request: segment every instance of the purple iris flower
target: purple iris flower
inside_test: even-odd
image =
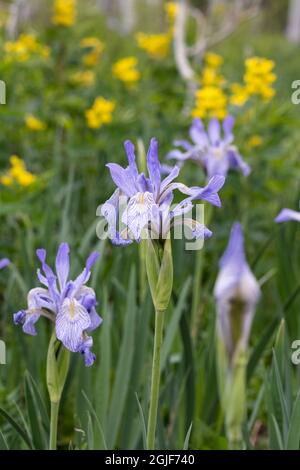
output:
[[[214,289],[214,294],[217,304],[217,318],[218,332],[224,342],[230,358],[235,353],[237,344],[245,350],[247,346],[256,304],[260,296],[260,287],[247,262],[244,249],[244,241],[242,229],[240,223],[235,223],[232,228],[229,243],[220,261],[220,269]]]
[[[8,258],[4,258],[0,260],[0,270],[6,267],[10,264],[10,260]]]
[[[292,220],[299,222],[300,222],[300,212],[293,210],[285,208],[283,209],[282,209],[275,219],[275,222],[280,223]]]
[[[189,132],[191,137],[192,143],[186,140],[178,140],[173,143],[184,150],[174,149],[167,155],[166,159],[175,159],[182,163],[186,160],[192,160],[201,165],[209,177],[211,177],[217,174],[226,176],[229,170],[232,169],[242,171],[243,175],[248,176],[250,172],[250,168],[243,160],[237,149],[233,144],[234,137],[232,131],[234,124],[234,118],[229,114],[223,122],[223,134],[221,128],[221,124],[217,118],[212,118],[209,123],[207,133],[202,122],[199,118],[194,119]]]
[[[90,277],[92,267],[99,255],[96,251],[90,255],[82,272],[75,280],[68,280],[70,266],[69,257],[69,247],[67,243],[62,243],[58,250],[55,264],[56,274],[46,262],[46,249],[38,249],[37,254],[42,266],[42,272],[38,268],[37,273],[39,281],[46,287],[39,287],[31,289],[28,294],[27,301],[27,310],[22,310],[14,314],[14,323],[22,325],[24,332],[31,335],[36,335],[35,324],[41,316],[47,317],[55,323],[56,336],[69,351],[81,353],[84,357],[86,366],[92,365],[96,357],[90,350],[93,344],[92,337],[87,334],[99,327],[102,321],[95,308],[97,304],[95,293],[93,289],[85,285]]]
[[[112,242],[118,245],[126,245],[134,240],[139,242],[144,229],[151,231],[151,238],[165,239],[168,235],[171,227],[178,223],[178,219],[191,210],[193,206],[193,201],[201,198],[219,207],[221,204],[218,192],[224,184],[225,178],[221,175],[216,175],[212,177],[204,188],[196,187],[190,187],[178,182],[174,182],[179,173],[179,166],[174,166],[166,177],[162,178],[161,166],[158,157],[158,144],[156,139],[152,137],[147,156],[148,177],[138,171],[135,159],[135,152],[134,145],[129,141],[124,142],[129,164],[126,168],[114,163],[108,163],[111,176],[117,188],[111,197],[101,207],[101,213],[107,221]],[[183,223],[190,227],[195,238],[208,237],[212,234],[203,224],[191,219],[184,218]],[[188,197],[176,205],[171,207],[174,190],[178,190]],[[124,227],[121,231],[117,229],[119,217]],[[124,209],[120,217],[120,209],[123,205]]]

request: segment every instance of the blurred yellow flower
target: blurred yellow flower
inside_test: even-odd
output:
[[[104,44],[98,38],[94,37],[87,37],[82,39],[80,43],[80,47],[89,50],[84,54],[83,59],[83,61],[84,65],[89,66],[94,66],[98,63],[104,49]]]
[[[166,57],[169,51],[170,47],[171,37],[170,33],[152,34],[146,34],[141,32],[136,34],[136,40],[139,48],[147,52],[147,54],[154,58],[162,59]]]
[[[258,135],[253,135],[248,139],[247,144],[249,148],[255,148],[261,146],[263,143],[263,139]]]
[[[257,57],[254,57],[246,59],[245,64],[245,68],[244,81],[246,89],[249,95],[256,95],[261,96],[264,100],[268,101],[275,95],[275,91],[273,85],[277,78],[273,71],[275,65],[274,61],[265,58]]]
[[[11,167],[0,179],[1,183],[6,186],[11,186],[14,182],[21,186],[26,187],[30,185],[36,181],[36,175],[33,174],[26,169],[25,162],[19,157],[13,154],[10,158],[10,163]]]
[[[100,96],[95,99],[95,100],[91,108],[86,111],[85,114],[87,122],[88,127],[95,129],[100,128],[102,125],[111,123],[112,119],[112,114],[115,108],[115,103]]]
[[[16,61],[21,62],[25,62],[29,60],[32,55],[36,55],[42,58],[47,59],[50,54],[50,47],[46,46],[39,43],[35,36],[31,34],[27,34],[23,33],[14,41],[8,41],[4,43],[4,48],[5,56],[4,58],[6,62]]]
[[[27,128],[33,131],[42,131],[46,129],[46,124],[42,121],[31,114],[29,114],[25,116],[25,124]]]
[[[221,88],[214,86],[208,86],[197,90],[196,95],[196,101],[194,110],[192,112],[192,116],[201,118],[210,117],[208,118],[215,117],[221,119],[225,118],[227,113],[227,98],[224,92]]]
[[[211,67],[205,67],[202,72],[201,76],[200,81],[203,86],[220,86],[224,84],[225,83],[225,79],[223,75],[219,74],[217,70],[215,68]]]
[[[175,21],[178,10],[178,3],[173,1],[169,1],[164,5],[164,9],[168,19],[169,23],[173,24]]]
[[[94,71],[90,70],[85,70],[87,71],[79,71],[73,74],[70,78],[73,83],[79,85],[86,87],[93,86],[95,82],[95,75]]]
[[[212,68],[216,68],[220,67],[223,63],[224,61],[223,57],[215,53],[211,52],[207,52],[204,57],[204,62],[205,60],[206,65]]]
[[[72,26],[75,22],[76,18],[76,0],[55,0],[54,3],[52,22],[56,25],[65,26],[63,27],[68,27]]]
[[[138,61],[136,57],[130,56],[119,60],[113,64],[112,68],[112,72],[113,76],[130,86],[136,83],[140,79],[141,75],[137,67]]]
[[[229,99],[230,104],[234,105],[235,106],[242,106],[246,103],[249,98],[249,94],[246,87],[238,83],[232,83],[230,87],[231,91],[231,95]]]

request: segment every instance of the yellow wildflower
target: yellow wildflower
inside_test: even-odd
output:
[[[13,178],[7,174],[3,175],[0,179],[1,184],[3,184],[5,186],[11,186],[13,183]]]
[[[11,186],[15,182],[24,187],[28,186],[35,182],[36,176],[30,172],[26,169],[25,162],[19,157],[13,154],[10,158],[10,163],[11,167],[1,178],[1,183],[6,186]]]
[[[201,78],[200,81],[203,86],[220,86],[224,84],[225,83],[225,79],[223,75],[219,74],[218,73],[216,69],[211,67],[205,67],[202,72]]]
[[[118,79],[124,82],[128,85],[132,85],[137,82],[140,78],[141,74],[137,69],[138,59],[132,56],[130,57],[126,57],[117,61],[114,65],[113,63],[112,71],[113,75]]]
[[[25,124],[27,128],[33,131],[42,131],[46,129],[46,127],[45,123],[31,114],[29,114],[25,116]]]
[[[98,63],[102,53],[104,49],[104,45],[98,38],[94,37],[87,37],[82,39],[80,43],[80,47],[89,51],[85,53],[83,57],[83,61],[84,65],[89,66],[94,66]]]
[[[263,143],[263,139],[258,135],[253,135],[248,139],[247,144],[249,148],[255,148],[261,146]]]
[[[61,26],[68,27],[72,26],[75,22],[76,18],[76,0],[55,0],[54,5],[52,21],[55,25],[59,25]]]
[[[35,36],[30,34],[22,34],[14,41],[8,41],[4,44],[5,60],[7,62],[16,61],[21,62],[25,62],[29,60],[32,55],[36,55],[46,59],[50,54],[50,49],[46,46],[39,43]]]
[[[196,92],[196,102],[195,107],[192,113],[193,117],[198,117],[202,118],[209,117],[217,117],[222,120],[227,114],[227,98],[224,92],[221,88],[213,86],[208,86],[200,89]]]
[[[215,53],[211,52],[207,52],[204,57],[204,62],[205,60],[206,65],[212,68],[216,68],[220,67],[223,63],[224,61],[223,57]]]
[[[169,23],[174,24],[178,10],[178,3],[173,1],[169,1],[164,5],[164,9],[168,19]]]
[[[245,66],[246,70],[244,76],[244,81],[246,89],[249,95],[256,95],[260,96],[267,101],[271,99],[274,96],[275,92],[273,85],[277,78],[273,71],[275,64],[273,60],[257,57],[253,57],[245,60]]]
[[[246,103],[249,98],[249,94],[246,87],[238,83],[233,83],[230,88],[231,88],[231,93],[232,93],[229,99],[230,104],[234,105],[235,106],[242,106]]]
[[[95,75],[94,71],[90,70],[85,70],[87,71],[79,71],[75,73],[71,76],[71,81],[76,84],[79,85],[86,87],[93,86],[95,82]]]
[[[112,119],[112,114],[115,108],[115,103],[100,96],[95,99],[95,100],[91,108],[86,111],[85,114],[88,126],[89,127],[95,129],[100,128],[102,125],[111,123]]]
[[[139,48],[147,52],[147,54],[154,58],[162,59],[166,57],[169,51],[171,39],[171,35],[169,33],[153,34],[146,34],[141,32],[136,34],[136,40]]]

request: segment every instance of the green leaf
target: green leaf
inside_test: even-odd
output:
[[[286,445],[287,450],[299,450],[300,434],[300,424],[299,426],[300,420],[300,389],[297,394],[295,402],[292,410],[292,414],[291,416],[289,429],[288,433],[287,446]]]
[[[119,352],[119,357],[117,366],[110,407],[108,427],[108,448],[114,448],[124,413],[124,408],[128,391],[131,374],[132,362],[135,346],[135,342],[136,306],[136,279],[135,270],[132,269],[129,283],[127,307],[124,319],[124,327],[123,338]]]
[[[0,413],[15,430],[23,440],[25,442],[29,449],[33,449],[33,447],[30,436],[26,433],[9,413],[7,413],[4,409],[0,407]]]

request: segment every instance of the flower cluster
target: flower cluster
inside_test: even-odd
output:
[[[138,61],[136,57],[130,56],[131,57],[126,57],[119,60],[114,64],[112,68],[112,72],[113,76],[122,81],[129,86],[135,84],[139,80],[141,75],[137,67]]]
[[[222,120],[227,114],[229,105],[237,107],[243,106],[247,103],[251,96],[260,96],[267,101],[273,97],[275,93],[273,86],[276,76],[272,71],[274,67],[274,62],[268,59],[256,57],[249,58],[245,62],[245,70],[243,83],[228,83],[220,72],[220,68],[223,63],[223,59],[220,55],[209,52],[204,56],[204,66],[200,78],[201,88],[196,91],[196,95],[195,106],[192,112],[193,117],[204,118],[209,118],[216,117]]]
[[[70,267],[69,256],[69,247],[67,243],[62,243],[59,247],[56,258],[56,274],[46,262],[46,249],[38,249],[37,254],[42,266],[42,272],[38,268],[37,275],[40,283],[45,286],[31,289],[28,294],[27,301],[27,310],[22,310],[14,314],[14,323],[22,325],[24,333],[36,336],[35,324],[42,315],[54,322],[57,337],[68,350],[81,353],[84,357],[86,366],[92,365],[95,359],[95,355],[90,350],[93,344],[92,336],[87,335],[100,325],[102,321],[95,308],[97,304],[95,291],[85,285],[89,279],[92,267],[100,254],[93,252],[87,260],[84,270],[75,280],[68,280]]]
[[[14,155],[10,157],[10,162],[11,166],[9,170],[5,174],[1,176],[0,182],[6,186],[10,186],[14,184],[12,183],[16,183],[21,186],[26,187],[30,185],[36,181],[36,176],[30,172],[26,168],[25,163],[19,156]]]
[[[184,140],[180,140],[173,142],[178,146],[184,150],[182,151],[178,149],[172,151],[167,155],[167,159],[176,159],[181,162],[191,160],[201,165],[209,177],[216,175],[222,175],[226,176],[229,168],[240,170],[246,177],[250,172],[250,168],[243,160],[237,149],[233,144],[234,137],[232,131],[234,123],[233,117],[228,115],[223,122],[223,135],[222,137],[220,121],[216,118],[212,118],[208,125],[207,133],[202,122],[199,118],[194,119],[193,123],[190,129],[190,135],[192,142]]]
[[[52,22],[56,25],[67,27],[71,26],[75,23],[76,17],[76,0],[55,0],[54,3]]]
[[[110,238],[114,244],[125,245],[134,241],[140,242],[143,230],[150,232],[151,238],[166,239],[172,226],[183,223],[190,228],[194,238],[205,238],[211,236],[211,232],[202,224],[187,217],[182,221],[182,216],[191,210],[193,206],[193,201],[203,199],[217,206],[221,205],[218,193],[226,179],[222,176],[214,176],[204,188],[196,187],[190,188],[183,184],[174,181],[179,174],[179,169],[176,165],[167,177],[162,180],[160,163],[158,157],[158,144],[155,138],[151,139],[147,157],[147,165],[149,177],[139,172],[135,160],[134,145],[129,141],[125,141],[125,149],[128,158],[129,166],[123,169],[119,164],[112,163],[108,164],[111,176],[117,188],[108,201],[101,206],[101,213],[108,222]],[[187,197],[171,209],[174,190],[178,190]],[[125,227],[120,233],[118,223],[120,207],[124,202],[125,208],[120,219]]]
[[[4,59],[6,62],[10,62],[14,61],[19,62],[27,62],[32,56],[39,57],[45,59],[49,57],[50,53],[49,47],[44,45],[39,42],[35,36],[31,34],[22,33],[16,40],[12,41],[7,41],[4,45],[4,52],[5,54]]]
[[[25,116],[25,124],[28,129],[35,132],[44,131],[46,128],[46,124],[42,121],[33,115],[31,114],[29,114]]]
[[[138,47],[145,51],[150,56],[157,59],[163,59],[168,55],[170,47],[171,37],[169,33],[153,34],[146,34],[141,32],[136,34],[136,38]]]
[[[112,114],[115,108],[115,103],[100,96],[95,99],[95,100],[91,108],[86,111],[85,114],[88,126],[93,129],[97,129],[104,125],[111,123],[112,119]]]
[[[84,50],[84,53],[82,61],[85,66],[90,67],[97,65],[104,49],[104,45],[102,41],[95,37],[87,37],[82,39],[80,43],[80,47]]]
[[[275,91],[272,84],[276,81],[276,76],[273,71],[275,64],[272,60],[258,57],[253,57],[245,60],[245,65],[246,69],[244,77],[245,86],[249,96],[256,95],[261,97],[268,102],[274,95]]]
[[[227,98],[222,88],[222,86],[225,82],[224,76],[220,74],[220,68],[223,63],[223,58],[219,55],[208,51],[204,58],[204,67],[200,78],[201,88],[196,93],[196,101],[194,110],[192,112],[193,117],[203,118],[208,117],[216,117],[222,119],[226,116],[227,110]]]
[[[196,101],[194,110],[192,112],[192,116],[197,118],[214,117],[221,119],[225,118],[227,111],[227,98],[223,90],[216,86],[206,86],[196,91]]]

